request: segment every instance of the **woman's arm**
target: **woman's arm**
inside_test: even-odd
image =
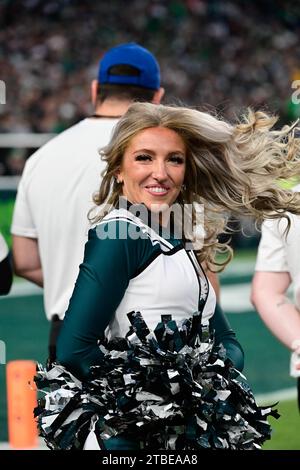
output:
[[[291,278],[289,272],[267,272],[257,271],[254,276],[252,284],[252,288],[251,301],[264,322],[273,334],[286,346],[291,350],[293,349],[293,343],[300,340],[300,313],[296,307],[286,296],[288,288],[291,283]]]
[[[226,351],[228,359],[230,359],[234,366],[237,370],[242,371],[244,367],[244,353],[242,348],[240,344],[236,338],[236,336],[229,323],[224,313],[219,305],[217,303],[214,315],[210,321],[210,325],[215,331],[215,340],[216,344],[222,344]]]
[[[80,270],[57,343],[57,360],[79,378],[83,379],[89,376],[90,366],[100,364],[102,359],[102,354],[97,344],[114,314],[124,295],[130,279],[134,276],[139,259],[140,249],[143,244],[142,240],[108,238],[104,239],[99,239],[95,228],[89,232],[89,239],[86,244],[84,260],[80,267]]]

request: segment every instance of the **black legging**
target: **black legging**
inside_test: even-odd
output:
[[[57,340],[63,321],[59,319],[58,315],[53,315],[51,322],[51,324],[49,338],[48,354],[49,353],[47,364],[47,369],[50,369],[52,364],[56,359],[56,344]]]

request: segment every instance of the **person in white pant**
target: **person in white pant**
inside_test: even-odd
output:
[[[0,295],[5,295],[9,293],[12,283],[12,270],[9,257],[9,251],[6,243],[3,237],[0,232]]]
[[[254,306],[269,329],[291,352],[291,365],[290,372],[292,377],[300,377],[300,247],[300,216],[288,213],[291,223],[290,230],[286,234],[287,219],[283,218],[278,221],[269,219],[262,224],[262,234],[259,246],[252,287],[251,299]],[[287,290],[292,283],[293,285],[294,301],[290,301],[287,297]],[[294,188],[295,192],[300,192],[300,184]]]
[[[118,120],[126,111],[133,101],[147,101],[159,104],[164,94],[164,89],[160,87],[160,69],[155,57],[146,49],[134,43],[130,43],[117,46],[107,51],[100,60],[98,78],[91,83],[92,101],[95,109],[94,114],[68,129],[47,143],[32,155],[26,163],[18,190],[12,225],[14,266],[16,274],[44,287],[44,304],[47,317],[52,323],[49,348],[49,358],[55,360],[55,344],[59,328],[70,299],[83,257],[85,244],[89,227],[88,214],[93,205],[92,197],[99,184],[99,176],[106,166],[100,159],[99,150],[109,142],[112,129]]]

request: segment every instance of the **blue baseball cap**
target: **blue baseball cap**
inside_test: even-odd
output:
[[[151,52],[136,43],[127,43],[112,48],[107,51],[99,62],[98,82],[101,84],[124,84],[147,88],[155,90],[160,89],[160,70],[158,62]],[[121,75],[111,74],[109,70],[113,67],[118,65],[129,65],[137,69],[138,74],[133,76],[127,75]]]

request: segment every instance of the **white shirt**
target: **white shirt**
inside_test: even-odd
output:
[[[0,232],[0,262],[4,260],[7,257],[8,253],[8,248],[6,243],[3,237]]]
[[[98,151],[109,142],[112,130],[118,119],[103,118],[99,119],[87,118],[60,134],[37,151],[27,160],[18,190],[11,232],[15,235],[37,238],[44,280],[44,302],[46,314],[49,320],[56,313],[62,319],[67,308],[79,270],[79,264],[83,261],[84,246],[90,224],[87,217],[89,211],[94,205],[92,199],[93,193],[99,189],[101,180],[101,173],[105,167],[105,163],[101,161]]]
[[[294,286],[294,290],[295,304],[300,308],[300,216],[288,213],[291,221],[291,226],[287,238],[284,232],[287,226],[287,219],[271,220],[266,220],[262,226],[262,234],[259,246],[255,269],[256,271],[277,272],[289,272]],[[297,185],[293,190],[300,193],[300,185]]]

